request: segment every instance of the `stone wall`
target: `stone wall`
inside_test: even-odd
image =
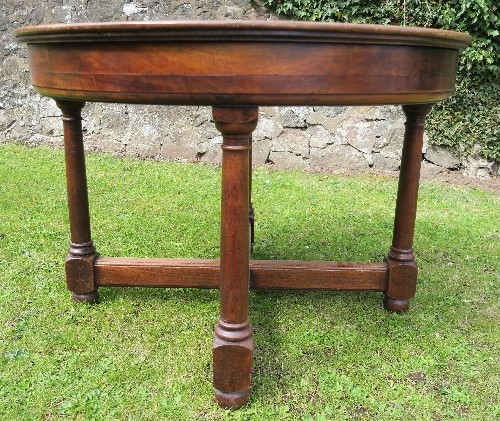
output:
[[[2,56],[2,66],[0,72],[0,142],[20,142],[30,145],[62,145],[62,126],[60,120],[60,112],[51,99],[43,98],[31,89],[25,47],[16,43],[11,29],[29,24],[69,22],[139,20],[206,19],[277,19],[256,1],[236,0],[134,0],[49,0],[45,1],[25,0],[20,5],[18,0],[4,0],[0,6],[0,49]],[[403,115],[398,107],[265,107],[260,110],[259,125],[254,134],[254,164],[272,163],[281,168],[287,167],[344,171],[397,170],[402,143]],[[86,149],[112,152],[116,154],[130,154],[149,158],[172,159],[207,162],[219,162],[221,137],[212,124],[210,107],[179,107],[103,104],[88,104],[83,111]],[[447,168],[456,169],[464,165],[445,150],[438,148],[424,149],[427,159],[438,166],[428,164],[424,168],[437,171]],[[493,174],[497,169],[493,163],[475,161],[465,162],[467,174],[472,176]]]

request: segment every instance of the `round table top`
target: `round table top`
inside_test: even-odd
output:
[[[436,29],[375,25],[278,21],[180,21],[85,23],[43,25],[20,28],[15,31],[17,39],[28,44],[32,83],[40,93],[58,99],[89,101],[206,105],[298,105],[403,104],[436,102],[450,96],[454,88],[458,55],[470,42],[471,38],[468,34]]]

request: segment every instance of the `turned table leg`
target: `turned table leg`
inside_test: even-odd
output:
[[[418,268],[414,259],[413,242],[416,214],[422,151],[425,117],[432,108],[432,104],[404,105],[403,110],[406,116],[404,140],[401,163],[398,189],[392,245],[386,259],[389,271],[387,287],[384,298],[384,305],[387,310],[398,312],[409,310],[409,299],[415,295]]]
[[[81,111],[85,102],[57,101],[57,105],[61,110],[63,114],[64,137],[65,151],[67,188],[71,241],[69,251],[65,264],[67,285],[72,294],[73,300],[81,302],[95,303],[98,299],[98,294],[94,279],[93,265],[96,255],[96,251],[91,238],[90,219],[83,143]]]
[[[257,125],[258,113],[256,107],[213,107],[213,117],[217,128],[223,135],[221,219],[220,282],[220,317],[215,329],[213,349],[213,383],[218,404],[226,408],[238,408],[248,402],[251,390],[252,356],[253,347],[252,338],[252,329],[248,320],[249,280],[249,185],[249,173],[250,135]]]

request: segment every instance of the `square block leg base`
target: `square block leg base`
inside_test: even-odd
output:
[[[230,333],[235,333],[239,336],[247,336],[241,340],[236,337],[228,341],[217,336],[221,329],[216,329],[216,333],[214,337],[213,356],[213,384],[215,392],[215,397],[220,406],[229,409],[236,409],[246,404],[250,398],[251,390],[253,342],[251,336],[251,327],[246,323],[245,329]]]

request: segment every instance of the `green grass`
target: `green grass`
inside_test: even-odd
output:
[[[334,420],[351,419],[374,420],[497,420],[500,416],[498,393],[500,362],[498,293],[500,274],[500,196],[478,190],[424,182],[421,188],[415,244],[420,270],[418,291],[408,314],[391,314],[382,310],[380,294],[320,292],[252,291],[250,313],[254,331],[254,391],[249,405],[236,412],[220,410],[212,399],[211,374],[211,352],[213,328],[218,316],[218,292],[214,290],[101,288],[102,304],[91,306],[72,304],[65,286],[63,264],[68,242],[68,221],[65,198],[63,155],[61,150],[4,145],[0,147],[0,401],[0,420],[185,420],[189,419],[254,420]],[[218,252],[220,168],[205,165],[148,162],[94,154],[87,157],[94,242],[102,255],[217,258]],[[254,203],[257,212],[255,258],[361,260],[381,261],[390,244],[396,180],[371,176],[347,177],[260,168],[254,173]]]

